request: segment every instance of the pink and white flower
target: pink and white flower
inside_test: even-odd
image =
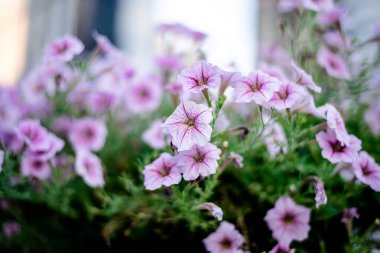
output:
[[[274,122],[266,126],[266,127],[263,132],[264,140],[265,143],[267,147],[268,152],[271,157],[275,157],[278,153],[286,153],[287,151],[287,140],[286,136],[282,127],[279,123],[275,122]]]
[[[380,167],[375,161],[367,152],[363,151],[359,153],[359,157],[358,160],[357,160],[352,163],[355,175],[358,180],[363,183],[369,186],[375,191],[379,192],[380,190]]]
[[[45,161],[38,159],[33,156],[27,155],[23,155],[21,159],[21,174],[24,176],[31,176],[37,178],[41,180],[45,180],[49,178],[51,174],[51,170],[49,165],[47,161]]]
[[[105,184],[102,165],[100,160],[97,156],[86,150],[82,149],[77,151],[76,155],[75,166],[75,170],[78,175],[82,177],[85,183],[89,186],[94,188],[99,187],[103,187]]]
[[[269,101],[267,105],[268,105],[278,110],[283,110],[290,109],[296,105],[303,97],[303,92],[302,88],[298,86],[293,83],[284,83],[280,86],[279,90],[274,93],[272,98]]]
[[[322,156],[326,159],[333,163],[345,162],[348,163],[354,162],[358,157],[358,153],[361,148],[361,141],[357,137],[353,135],[349,135],[349,145],[345,145],[340,142],[337,138],[334,130],[329,129],[325,132],[321,131],[316,135],[316,139],[319,145],[322,149]]]
[[[219,96],[223,95],[225,91],[228,87],[235,87],[235,86],[241,79],[242,78],[240,73],[239,72],[235,72],[221,71],[219,87]]]
[[[293,62],[291,62],[291,65],[296,74],[295,83],[296,83],[302,86],[310,89],[318,93],[322,92],[321,91],[321,87],[317,86],[314,82],[311,76],[312,75],[307,74],[304,70],[299,67]]]
[[[178,162],[181,168],[183,175],[184,179],[188,181],[197,179],[200,176],[205,177],[210,175],[215,174],[218,167],[218,162],[217,162],[220,158],[221,150],[213,144],[209,143],[203,146],[195,145],[189,150],[183,151],[178,154]]]
[[[327,196],[325,192],[323,181],[319,178],[315,176],[309,176],[309,180],[310,178],[312,181],[315,192],[316,209],[317,208],[318,208],[322,205],[326,205],[327,201]]]
[[[319,14],[316,19],[316,23],[320,24],[321,25],[332,25],[335,23],[341,23],[347,12],[347,10],[345,7],[341,6],[335,6],[335,7],[328,10]]]
[[[211,253],[238,253],[242,252],[240,248],[244,242],[244,237],[236,229],[234,225],[228,222],[224,221],[223,220],[217,230],[204,239],[203,242],[205,246],[207,251]]]
[[[175,110],[172,115],[168,117],[162,126],[167,129],[169,133],[172,137],[173,144],[177,147],[179,151],[187,150],[191,148],[194,144],[200,145],[204,145],[209,142],[211,136],[212,130],[210,123],[212,120],[212,109],[202,104],[197,104],[193,102],[189,101],[182,101]]]
[[[0,150],[0,173],[2,171],[2,167],[4,162],[4,151],[2,150]]]
[[[347,67],[343,59],[338,55],[333,53],[327,49],[322,47],[318,52],[317,55],[317,62],[320,66],[324,68],[329,75],[338,79],[345,79],[350,80],[351,76]]]
[[[231,159],[234,165],[238,168],[243,168],[243,157],[241,155],[234,152],[230,152],[229,157],[228,155],[228,159]]]
[[[307,208],[296,204],[291,198],[284,196],[278,199],[275,204],[275,207],[268,211],[264,219],[267,223],[272,232],[273,237],[282,245],[287,246],[293,241],[302,241],[306,239],[308,235],[310,228],[309,224],[311,211]]]
[[[174,157],[167,153],[162,153],[159,158],[156,159],[152,164],[146,165],[143,172],[144,176],[144,184],[146,189],[151,190],[155,190],[163,186],[167,186],[166,187],[177,184],[181,181],[181,172],[178,166],[178,161],[176,157]]]
[[[57,153],[63,149],[64,145],[64,141],[59,138],[53,134],[49,133],[48,133],[45,138],[46,138],[47,145],[35,147],[32,149],[28,149],[26,150],[26,154],[40,160],[45,161],[52,159],[56,154]]]
[[[44,60],[47,62],[67,62],[71,61],[74,57],[75,56],[80,54],[84,50],[84,46],[82,42],[77,38],[71,35],[66,35],[62,37],[54,40],[48,44],[45,48],[44,55]]]
[[[343,218],[342,216],[341,222],[345,223],[350,222],[355,218],[358,219],[360,216],[358,212],[356,207],[351,207],[353,208],[345,208],[343,212]]]
[[[142,140],[150,146],[155,149],[159,149],[163,148],[167,145],[167,141],[165,140],[166,136],[166,135],[163,128],[161,127],[162,121],[161,119],[154,121],[149,128],[142,133]]]
[[[178,82],[183,84],[184,90],[189,92],[198,93],[205,89],[216,87],[220,81],[221,70],[217,67],[203,60],[198,62],[189,68],[186,68],[182,70],[177,79]]]
[[[335,30],[331,30],[333,31],[328,31],[323,34],[323,39],[327,45],[329,47],[334,49],[343,50],[345,46],[345,43],[342,36],[340,32]]]
[[[297,9],[301,6],[302,2],[302,0],[280,0],[277,6],[278,11],[282,13],[285,13],[293,11]]]
[[[207,202],[198,206],[199,210],[200,209],[208,210],[212,215],[213,216],[219,220],[217,221],[221,221],[223,216],[223,212],[221,208],[213,203],[209,202]]]
[[[350,143],[350,137],[346,129],[344,119],[335,107],[329,104],[326,104],[326,118],[328,127],[334,131],[337,139],[338,140],[343,144],[345,145],[349,145]]]
[[[107,133],[107,129],[103,121],[90,118],[82,118],[74,121],[71,128],[69,132],[69,139],[75,149],[79,150],[80,149],[87,149],[93,151],[98,151],[103,148],[106,139]]]
[[[329,10],[329,9],[333,8],[334,5],[333,0],[302,0],[305,8],[316,12]]]
[[[19,139],[26,143],[31,150],[34,150],[44,148],[48,148],[49,144],[47,137],[48,133],[46,129],[42,127],[39,121],[40,120],[33,120],[29,119],[20,122],[15,131]]]
[[[270,251],[268,252],[271,253],[295,253],[295,250],[291,249],[287,246],[283,246],[283,245],[278,244]]]

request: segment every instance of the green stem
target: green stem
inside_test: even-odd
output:
[[[212,108],[212,104],[209,96],[208,91],[209,90],[205,89],[203,90],[202,91],[202,92],[206,101],[208,105],[208,107]]]

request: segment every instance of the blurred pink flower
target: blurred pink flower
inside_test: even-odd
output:
[[[201,60],[189,68],[184,68],[178,76],[177,81],[180,83],[182,83],[184,91],[196,93],[200,92],[204,89],[215,87],[220,83],[220,76],[222,72],[219,68],[205,61]]]
[[[242,80],[235,85],[235,89],[234,93],[236,103],[246,103],[253,102],[259,105],[263,105],[263,104],[268,102],[273,96],[275,91],[279,89],[280,85],[278,79],[272,77],[265,73],[260,70],[256,71],[252,71],[247,77],[242,78]]]
[[[338,55],[333,53],[327,49],[323,47],[318,51],[317,56],[317,62],[320,66],[324,68],[329,75],[338,79],[345,79],[349,80],[351,78],[347,67],[345,63],[342,58]]]
[[[319,118],[326,118],[325,114],[325,110],[320,108],[320,107],[317,108],[315,104],[314,98],[305,88],[302,92],[302,99],[296,104],[295,104],[291,110],[291,112],[302,112],[307,113]]]
[[[37,178],[41,180],[45,180],[49,178],[51,174],[51,170],[49,165],[47,161],[45,161],[38,159],[33,156],[27,155],[24,154],[21,159],[21,174],[24,176],[31,176]]]
[[[267,105],[268,105],[278,110],[282,110],[289,109],[293,108],[300,100],[302,100],[303,96],[301,88],[293,83],[284,83],[280,86],[279,90],[274,93],[272,98],[270,100]]]
[[[77,119],[73,121],[68,137],[71,143],[76,150],[82,149],[86,149],[94,151],[98,151],[103,148],[106,139],[107,133],[107,129],[105,124],[103,121],[89,118],[80,118],[82,119]]]
[[[244,238],[236,229],[234,225],[228,222],[224,221],[220,223],[220,225],[217,230],[204,239],[203,242],[205,246],[207,251],[211,253],[238,253],[243,252],[239,249],[244,242]]]
[[[64,141],[59,138],[53,134],[52,133],[48,133],[45,138],[46,138],[47,145],[36,147],[32,149],[27,149],[25,154],[26,154],[42,161],[46,161],[52,159],[56,154],[57,153],[63,149],[64,145]]]
[[[320,13],[316,18],[316,23],[323,25],[331,25],[335,23],[342,22],[343,19],[346,14],[347,10],[345,7],[341,6],[335,6],[335,7],[325,11],[325,12]]]
[[[208,210],[212,215],[213,216],[219,220],[217,221],[221,221],[223,216],[223,212],[221,208],[213,203],[209,202],[207,202],[198,206],[199,210],[200,209]]]
[[[305,8],[316,12],[329,10],[329,9],[333,8],[334,5],[333,0],[303,0],[303,4]]]
[[[310,228],[309,223],[311,210],[307,208],[296,204],[291,198],[284,196],[278,199],[275,204],[274,208],[268,211],[264,219],[267,223],[272,232],[273,237],[282,245],[287,246],[294,240],[297,241],[302,241],[306,239],[308,235]]]
[[[113,93],[109,91],[96,90],[91,92],[90,92],[87,97],[86,96],[88,106],[93,112],[100,113],[104,113],[115,107],[116,103],[116,95]]]
[[[377,99],[371,103],[368,108],[365,112],[364,119],[371,131],[374,135],[380,135],[380,100],[378,99]]]
[[[9,238],[15,236],[20,233],[21,227],[19,223],[15,221],[13,221],[9,222],[3,223],[3,233],[5,237]]]
[[[219,96],[223,95],[225,91],[228,87],[235,87],[235,86],[241,79],[242,78],[240,73],[238,72],[234,72],[222,71],[219,79],[220,83],[218,84],[219,88]]]
[[[84,50],[84,46],[82,42],[77,38],[71,35],[66,35],[62,37],[54,40],[48,44],[45,48],[44,53],[44,60],[47,62],[67,62],[71,61],[74,57],[75,56],[80,54]]]
[[[224,112],[225,111],[220,111],[217,119],[215,123],[215,130],[220,131],[226,130],[229,126],[230,125],[230,121],[229,120]]]
[[[179,23],[165,23],[167,24],[162,24],[157,27],[157,31],[165,35],[169,33],[176,34],[174,35],[185,37],[194,41],[195,42],[202,42],[207,36],[206,34],[199,31],[194,30],[186,26]]]
[[[203,145],[209,142],[211,136],[212,130],[210,123],[212,120],[212,109],[202,104],[197,104],[193,102],[189,101],[182,101],[175,110],[172,115],[170,115],[162,125],[163,127],[167,129],[169,133],[172,137],[173,144],[177,147],[179,151],[190,149],[194,144]]]
[[[48,148],[49,144],[48,138],[47,137],[48,133],[46,129],[40,125],[40,124],[39,120],[38,120],[26,119],[28,120],[21,121],[15,130],[17,135],[19,139],[26,143],[31,150],[43,149]]]
[[[321,91],[321,87],[317,86],[314,82],[311,76],[312,75],[307,74],[304,70],[299,67],[292,61],[291,64],[292,67],[295,72],[296,75],[295,82],[296,83],[302,86],[310,89],[318,93],[322,92]]]
[[[332,31],[328,31],[323,34],[323,39],[327,45],[329,47],[334,49],[343,50],[345,46],[345,44],[342,36],[340,32],[336,30],[330,30]]]
[[[359,214],[356,207],[351,207],[353,208],[345,208],[343,212],[343,216],[341,220],[341,222],[345,223],[350,222],[355,218],[357,219],[359,218]]]
[[[343,162],[350,163],[354,161],[358,158],[358,153],[361,148],[361,141],[357,137],[353,135],[349,135],[349,145],[345,145],[340,142],[336,137],[334,130],[328,128],[327,132],[320,131],[316,136],[316,139],[319,145],[322,149],[322,156],[326,159],[332,163],[336,163]]]
[[[234,152],[230,152],[229,157],[228,155],[229,160],[230,158],[234,164],[237,168],[243,168],[243,157],[240,155]]]
[[[2,167],[4,162],[4,151],[2,150],[0,150],[0,173],[2,171]]]
[[[278,244],[270,251],[268,252],[271,253],[295,253],[295,250],[291,249],[287,246],[283,246],[279,244]]]
[[[116,56],[120,56],[121,54],[119,50],[111,43],[107,37],[95,31],[95,32],[92,33],[92,35],[96,42],[97,46],[101,53],[111,57]]]
[[[328,127],[334,131],[337,139],[338,140],[344,145],[349,145],[350,143],[350,137],[346,129],[344,120],[340,113],[338,111],[333,105],[327,104],[326,105],[326,118]]]
[[[169,186],[177,184],[181,181],[181,174],[180,170],[178,166],[178,161],[176,157],[174,157],[167,153],[162,153],[159,158],[156,159],[152,164],[146,165],[143,172],[144,176],[144,184],[146,189],[150,190],[154,190],[159,188],[163,186]]]
[[[166,140],[165,139],[165,135],[164,131],[161,126],[162,122],[161,118],[160,120],[155,120],[150,126],[149,128],[142,133],[142,140],[150,146],[155,149],[159,149],[164,148],[167,144]]]
[[[319,178],[315,176],[309,176],[308,178],[312,180],[313,185],[315,192],[315,193],[316,208],[318,208],[322,205],[326,205],[327,201],[327,196],[325,192],[323,181]]]
[[[164,55],[162,56],[156,56],[154,60],[154,63],[160,68],[164,70],[173,71],[178,71],[182,69],[183,67],[183,63],[182,59],[176,56]]]
[[[105,184],[102,165],[100,160],[97,156],[86,150],[82,149],[76,152],[75,168],[76,173],[83,178],[84,182],[89,186],[94,188],[99,187],[103,187]]]
[[[355,175],[358,180],[365,184],[370,186],[374,191],[380,192],[380,167],[375,161],[367,152],[363,151],[362,150],[359,154],[359,158],[352,163]]]
[[[282,127],[279,123],[275,122],[273,122],[268,125],[265,128],[263,132],[264,141],[267,147],[268,152],[271,157],[275,157],[278,153],[286,153],[287,151],[287,139]]]
[[[302,2],[302,0],[280,0],[277,6],[278,11],[282,13],[285,13],[290,12],[297,9],[301,6]]]
[[[217,162],[220,158],[221,150],[211,143],[207,143],[207,144],[203,146],[195,145],[189,150],[183,151],[178,154],[178,162],[181,168],[181,172],[183,173],[183,178],[188,181],[197,179],[200,176],[205,177],[216,173],[216,169],[218,168],[218,162]]]
[[[288,76],[280,66],[274,64],[260,63],[259,68],[261,71],[265,73],[274,78],[276,78],[281,82],[288,82],[289,80]]]
[[[69,132],[72,126],[73,120],[70,116],[64,115],[62,116],[61,116],[54,118],[52,126],[53,131],[57,132],[59,134],[64,135],[68,135]]]

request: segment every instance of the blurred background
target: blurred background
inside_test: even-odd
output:
[[[69,33],[78,36],[85,44],[87,49],[91,50],[95,44],[91,36],[94,30],[105,35],[127,55],[132,65],[143,71],[148,69],[154,52],[154,29],[158,24],[178,22],[200,31],[207,33],[209,36],[204,46],[209,61],[217,65],[222,65],[234,64],[240,71],[247,72],[254,68],[261,43],[278,41],[280,36],[278,24],[277,0],[0,0],[0,83],[7,85],[15,84],[29,68],[39,61],[45,44],[55,38]],[[349,7],[351,33],[355,36],[368,37],[374,28],[370,25],[380,18],[380,0],[346,0],[341,2]]]

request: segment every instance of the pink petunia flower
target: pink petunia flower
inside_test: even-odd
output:
[[[332,163],[336,163],[343,162],[350,163],[354,161],[358,158],[358,153],[361,148],[361,141],[357,137],[353,135],[349,135],[349,145],[345,145],[340,142],[336,137],[335,133],[332,129],[328,129],[327,132],[320,131],[316,136],[316,139],[319,145],[322,149],[322,156],[328,160]]]
[[[313,185],[315,192],[316,209],[317,208],[318,208],[322,205],[326,205],[327,201],[327,196],[325,192],[323,181],[319,178],[315,176],[309,176],[308,178],[312,180]]]
[[[178,166],[178,161],[176,157],[174,157],[167,153],[162,153],[159,158],[156,159],[152,164],[146,165],[143,172],[144,176],[144,185],[147,190],[155,190],[163,186],[169,186],[177,184],[181,181],[181,174],[180,170]]]
[[[94,151],[98,151],[103,148],[106,139],[107,133],[107,129],[103,121],[89,118],[83,118],[79,119],[75,119],[73,123],[71,128],[69,132],[69,139],[75,149],[86,149]]]
[[[298,103],[303,97],[302,89],[298,86],[293,83],[283,83],[278,91],[275,92],[273,96],[268,103],[268,105],[278,110],[281,110],[290,109]]]
[[[272,77],[265,73],[260,70],[249,73],[247,77],[242,78],[242,80],[236,84],[234,92],[235,98],[236,103],[246,103],[253,102],[259,105],[263,105],[263,104],[268,102],[273,96],[275,91],[279,90],[280,84],[278,79]]]
[[[305,8],[316,12],[329,10],[329,9],[333,8],[334,5],[333,0],[302,0]]]
[[[276,78],[281,82],[289,82],[289,79],[283,68],[282,69],[279,65],[264,63],[260,63],[259,68],[261,71],[265,73],[274,78]]]
[[[211,136],[212,130],[210,123],[212,120],[212,109],[202,104],[197,104],[193,102],[189,101],[182,101],[175,110],[172,115],[168,117],[162,126],[167,129],[169,133],[172,137],[173,144],[177,147],[179,151],[187,150],[191,148],[194,144],[200,145],[204,145],[209,142]]]
[[[51,170],[49,165],[47,161],[45,161],[41,160],[29,155],[23,155],[21,159],[21,174],[24,176],[31,176],[37,178],[41,180],[45,180],[49,178],[51,174]]]
[[[329,75],[338,79],[345,79],[350,80],[351,76],[345,63],[341,57],[340,56],[333,53],[327,49],[322,47],[318,52],[317,55],[317,62],[320,66],[324,68]]]
[[[353,170],[356,177],[359,180],[363,183],[370,186],[372,189],[378,192],[380,191],[380,167],[375,161],[367,152],[363,151],[359,153],[359,159],[353,162]]]
[[[220,158],[221,150],[213,144],[209,143],[203,146],[195,145],[189,150],[183,151],[178,154],[178,162],[181,168],[181,171],[183,174],[184,179],[188,181],[197,179],[200,176],[205,177],[216,173],[216,169],[218,168],[218,162],[217,162]]]
[[[111,43],[107,37],[95,31],[95,32],[92,33],[92,35],[96,42],[97,46],[101,53],[112,57],[113,56],[119,57],[121,54],[117,48]]]
[[[183,62],[181,58],[176,56],[165,55],[163,56],[159,56],[155,57],[154,62],[157,66],[164,70],[171,71],[178,71],[182,69],[183,67]]]
[[[340,113],[339,112],[333,105],[327,104],[326,105],[326,118],[328,127],[334,131],[337,139],[338,140],[344,145],[349,145],[350,143],[350,137],[346,129],[344,120]]]
[[[223,212],[221,208],[213,203],[209,202],[207,202],[198,206],[198,209],[201,209],[208,210],[212,215],[213,216],[219,220],[217,221],[221,221],[223,216]]]
[[[149,128],[142,133],[142,140],[150,146],[155,149],[159,149],[164,148],[167,144],[166,140],[165,139],[166,136],[161,126],[163,120],[159,119],[154,121]]]
[[[323,39],[327,45],[329,47],[334,49],[343,50],[345,46],[345,43],[342,36],[340,32],[335,30],[331,30],[333,31],[328,31],[323,34]]]
[[[279,123],[275,122],[274,122],[265,127],[265,128],[263,132],[264,141],[267,147],[268,152],[271,157],[275,157],[278,153],[286,153],[287,151],[287,140],[286,136],[282,127]]]
[[[241,79],[242,78],[240,73],[238,72],[234,72],[222,71],[220,76],[219,90],[219,96],[223,95],[225,91],[228,87],[235,87],[235,86]]]
[[[380,135],[380,126],[379,122],[380,114],[380,100],[378,99],[377,99],[371,103],[368,108],[365,112],[364,119],[372,133],[375,135]]]
[[[52,159],[56,154],[57,153],[63,149],[64,145],[64,141],[59,138],[53,134],[49,133],[45,136],[47,144],[46,146],[42,146],[36,147],[32,149],[28,149],[26,150],[26,154],[32,156],[37,159],[44,161],[46,161]]]
[[[44,55],[44,60],[47,62],[67,62],[71,61],[74,57],[74,56],[78,55],[83,52],[84,48],[84,46],[82,42],[77,38],[71,35],[66,35],[62,37],[54,40],[48,44],[45,48]]]
[[[100,113],[104,113],[108,111],[116,106],[116,96],[113,92],[107,91],[106,91],[97,90],[93,91],[86,97],[88,106],[93,112]]]
[[[37,120],[25,120],[20,122],[15,131],[19,139],[26,143],[31,150],[39,149],[44,148],[48,148],[49,144],[47,137],[48,133],[46,129],[45,128],[41,126],[40,122]]]
[[[278,11],[281,13],[285,13],[293,11],[297,9],[301,6],[302,2],[302,0],[280,0],[277,6]]]
[[[89,186],[94,188],[99,187],[103,187],[105,184],[102,165],[100,160],[97,156],[86,150],[82,149],[76,152],[75,168],[76,173],[83,178],[84,182]]]
[[[308,233],[310,229],[309,223],[311,210],[307,208],[296,204],[291,198],[284,196],[278,199],[275,204],[274,208],[268,211],[264,219],[267,223],[272,232],[273,237],[282,245],[287,246],[294,240],[297,241],[303,241],[308,237]]]
[[[58,117],[53,120],[52,129],[59,134],[64,135],[68,135],[69,132],[72,126],[73,120],[70,116],[64,115],[59,117]]]
[[[15,221],[13,221],[9,222],[3,223],[2,229],[3,227],[3,232],[4,236],[8,238],[18,235],[20,233],[21,227],[19,223]]]
[[[228,159],[231,159],[234,165],[238,168],[243,168],[243,157],[240,155],[234,152],[230,152],[229,157],[228,155]]]
[[[221,70],[217,67],[203,60],[198,62],[189,68],[186,68],[182,70],[177,79],[178,82],[183,84],[183,89],[189,92],[198,93],[205,89],[217,86],[220,81]]]
[[[302,86],[310,89],[318,93],[322,92],[321,91],[321,87],[317,86],[314,82],[311,76],[304,71],[304,70],[299,67],[293,62],[291,62],[291,65],[296,74],[295,83],[296,83]]]
[[[335,7],[328,10],[319,14],[316,19],[316,23],[320,24],[321,25],[333,25],[331,24],[342,22],[342,21],[346,14],[347,10],[345,7],[341,6],[335,6]]]
[[[351,207],[353,208],[345,208],[343,211],[343,215],[341,221],[342,222],[344,223],[351,222],[354,218],[358,219],[360,216],[358,212],[356,207]]]
[[[207,251],[211,253],[237,253],[242,252],[240,248],[244,242],[244,238],[236,229],[234,225],[228,222],[223,221],[215,232],[212,233],[207,237],[203,240],[205,246]]]
[[[287,246],[285,246],[278,244],[270,251],[268,252],[271,253],[295,253],[295,250],[293,249],[291,249]]]
[[[2,167],[4,162],[4,151],[2,150],[0,150],[0,173],[2,171]]]

